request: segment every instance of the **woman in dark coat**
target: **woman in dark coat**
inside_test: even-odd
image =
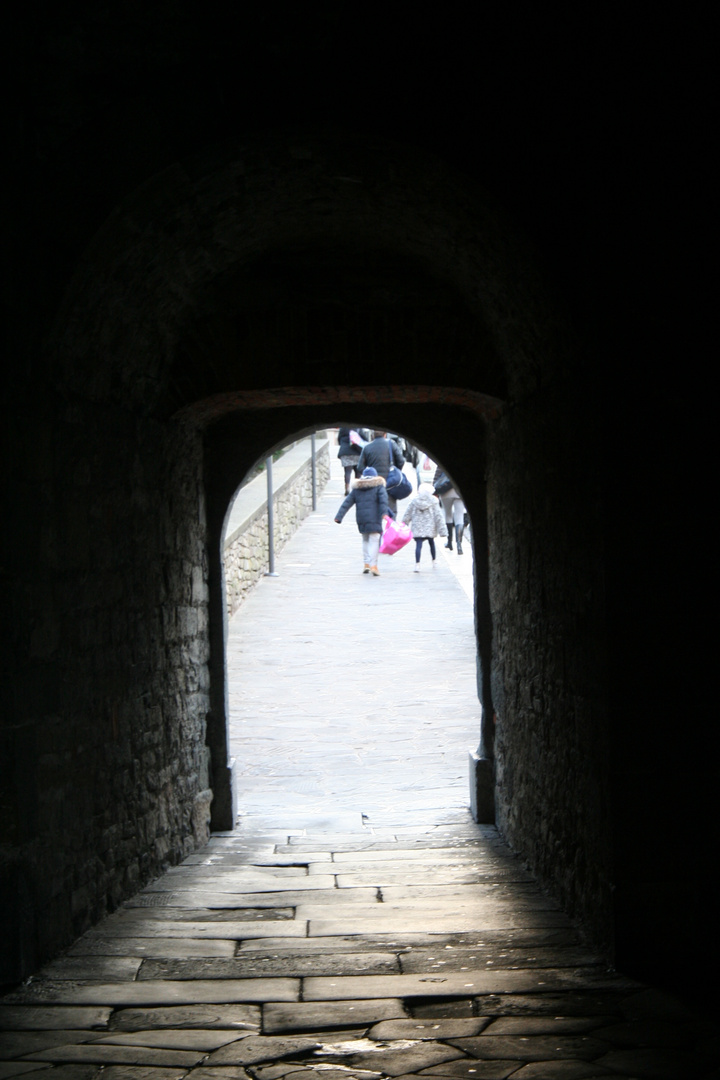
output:
[[[379,576],[377,562],[382,529],[382,517],[388,514],[388,501],[384,480],[373,467],[369,467],[364,470],[361,478],[353,482],[352,487],[335,516],[335,520],[339,525],[349,509],[354,503],[356,510],[356,518],[358,529],[362,535],[364,567],[362,573],[370,573],[374,576]]]
[[[344,470],[345,494],[347,495],[350,490],[350,484],[353,473],[357,474],[357,469],[358,463],[361,453],[361,447],[353,442],[350,437],[352,429],[342,427],[338,429],[337,436],[338,444],[339,448],[337,456],[340,460]]]

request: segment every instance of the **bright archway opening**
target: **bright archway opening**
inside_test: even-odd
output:
[[[380,579],[363,573],[361,540],[352,506],[340,527],[334,519],[345,497],[345,471],[339,456],[338,425],[292,438],[269,454],[273,490],[275,547],[274,571],[269,574],[267,497],[268,479],[263,458],[248,474],[228,508],[223,540],[227,615],[226,656],[229,755],[234,761],[237,824],[252,820],[253,827],[315,829],[355,834],[466,820],[469,812],[468,755],[478,745],[481,711],[477,688],[471,529],[467,531],[460,555],[438,528],[433,562],[428,543],[422,545],[418,570],[413,540],[392,556],[379,555]],[[437,464],[430,453],[393,431],[405,460],[403,472],[412,485],[411,493],[397,502],[396,519],[401,522],[418,492],[419,483],[432,482]],[[316,481],[315,510],[311,505],[313,473]],[[444,524],[445,509],[438,499],[438,513]],[[356,425],[365,438],[372,433]]]

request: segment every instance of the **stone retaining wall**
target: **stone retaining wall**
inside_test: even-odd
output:
[[[268,568],[268,526],[267,499],[263,504],[224,541],[224,569],[228,618],[236,612],[247,594]],[[296,531],[302,521],[312,511],[312,473],[311,460],[309,455],[307,461],[273,493],[275,550],[276,556]],[[317,492],[323,491],[330,475],[329,445],[326,441],[316,452]]]

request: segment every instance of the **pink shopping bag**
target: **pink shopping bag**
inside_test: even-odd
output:
[[[406,545],[412,538],[410,526],[402,522],[397,522],[387,517],[384,518],[385,526],[379,550],[381,554],[386,554],[391,555]]]

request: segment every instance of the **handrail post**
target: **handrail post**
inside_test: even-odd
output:
[[[278,576],[275,571],[274,530],[274,500],[273,485],[272,462],[272,455],[266,458],[267,490],[268,541],[268,559],[269,569],[264,576]]]
[[[317,508],[317,481],[316,460],[315,456],[316,452],[316,435],[314,431],[311,435],[311,466],[312,488],[312,509],[314,512]]]

